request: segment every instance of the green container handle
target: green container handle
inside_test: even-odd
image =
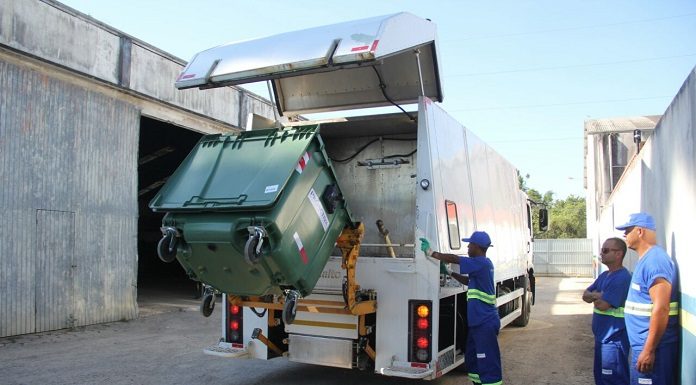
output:
[[[188,201],[184,202],[183,207],[195,206],[199,206],[212,207],[223,205],[240,205],[248,198],[248,194],[242,194],[238,196],[230,198],[203,198],[199,196],[195,196],[191,197]]]

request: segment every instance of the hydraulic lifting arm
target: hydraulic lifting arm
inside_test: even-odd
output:
[[[342,307],[340,302],[336,301],[299,299],[297,303],[296,311],[309,311],[318,313],[364,315],[376,312],[376,301],[374,292],[369,290],[361,290],[357,282],[355,270],[358,258],[361,242],[364,235],[364,226],[361,222],[354,228],[347,226],[337,240],[337,246],[342,250],[342,268],[346,270],[346,276],[343,285],[343,292],[345,307]],[[259,297],[244,297],[228,294],[228,300],[232,303],[243,306],[279,310],[284,310],[285,299],[269,302]]]
[[[354,229],[349,226],[344,229],[337,241],[337,246],[342,250],[342,268],[346,270],[346,278],[343,289],[347,308],[352,314],[357,315],[372,313],[376,311],[376,300],[373,299],[363,300],[358,296],[360,289],[355,276],[355,270],[360,248],[360,244],[364,235],[364,224],[361,223]]]

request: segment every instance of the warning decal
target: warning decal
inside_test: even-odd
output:
[[[309,162],[310,158],[310,154],[307,152],[305,152],[302,157],[299,161],[295,168],[296,172],[297,171],[300,175],[306,167]]]
[[[293,235],[294,240],[298,248],[303,264],[308,264],[308,256],[305,250],[301,240],[297,232],[296,231]]]

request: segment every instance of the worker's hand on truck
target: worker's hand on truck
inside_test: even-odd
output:
[[[430,246],[430,245],[429,241],[425,238],[420,238],[421,243],[420,248],[425,254],[425,255],[429,257],[432,255],[433,251]]]

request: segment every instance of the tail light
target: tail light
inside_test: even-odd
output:
[[[243,344],[243,308],[240,306],[232,303],[228,303],[227,312],[226,322],[227,336],[226,341],[234,344]]]
[[[409,362],[418,362],[427,363],[431,361],[432,357],[432,301],[418,300],[409,300],[409,345],[408,358]]]

